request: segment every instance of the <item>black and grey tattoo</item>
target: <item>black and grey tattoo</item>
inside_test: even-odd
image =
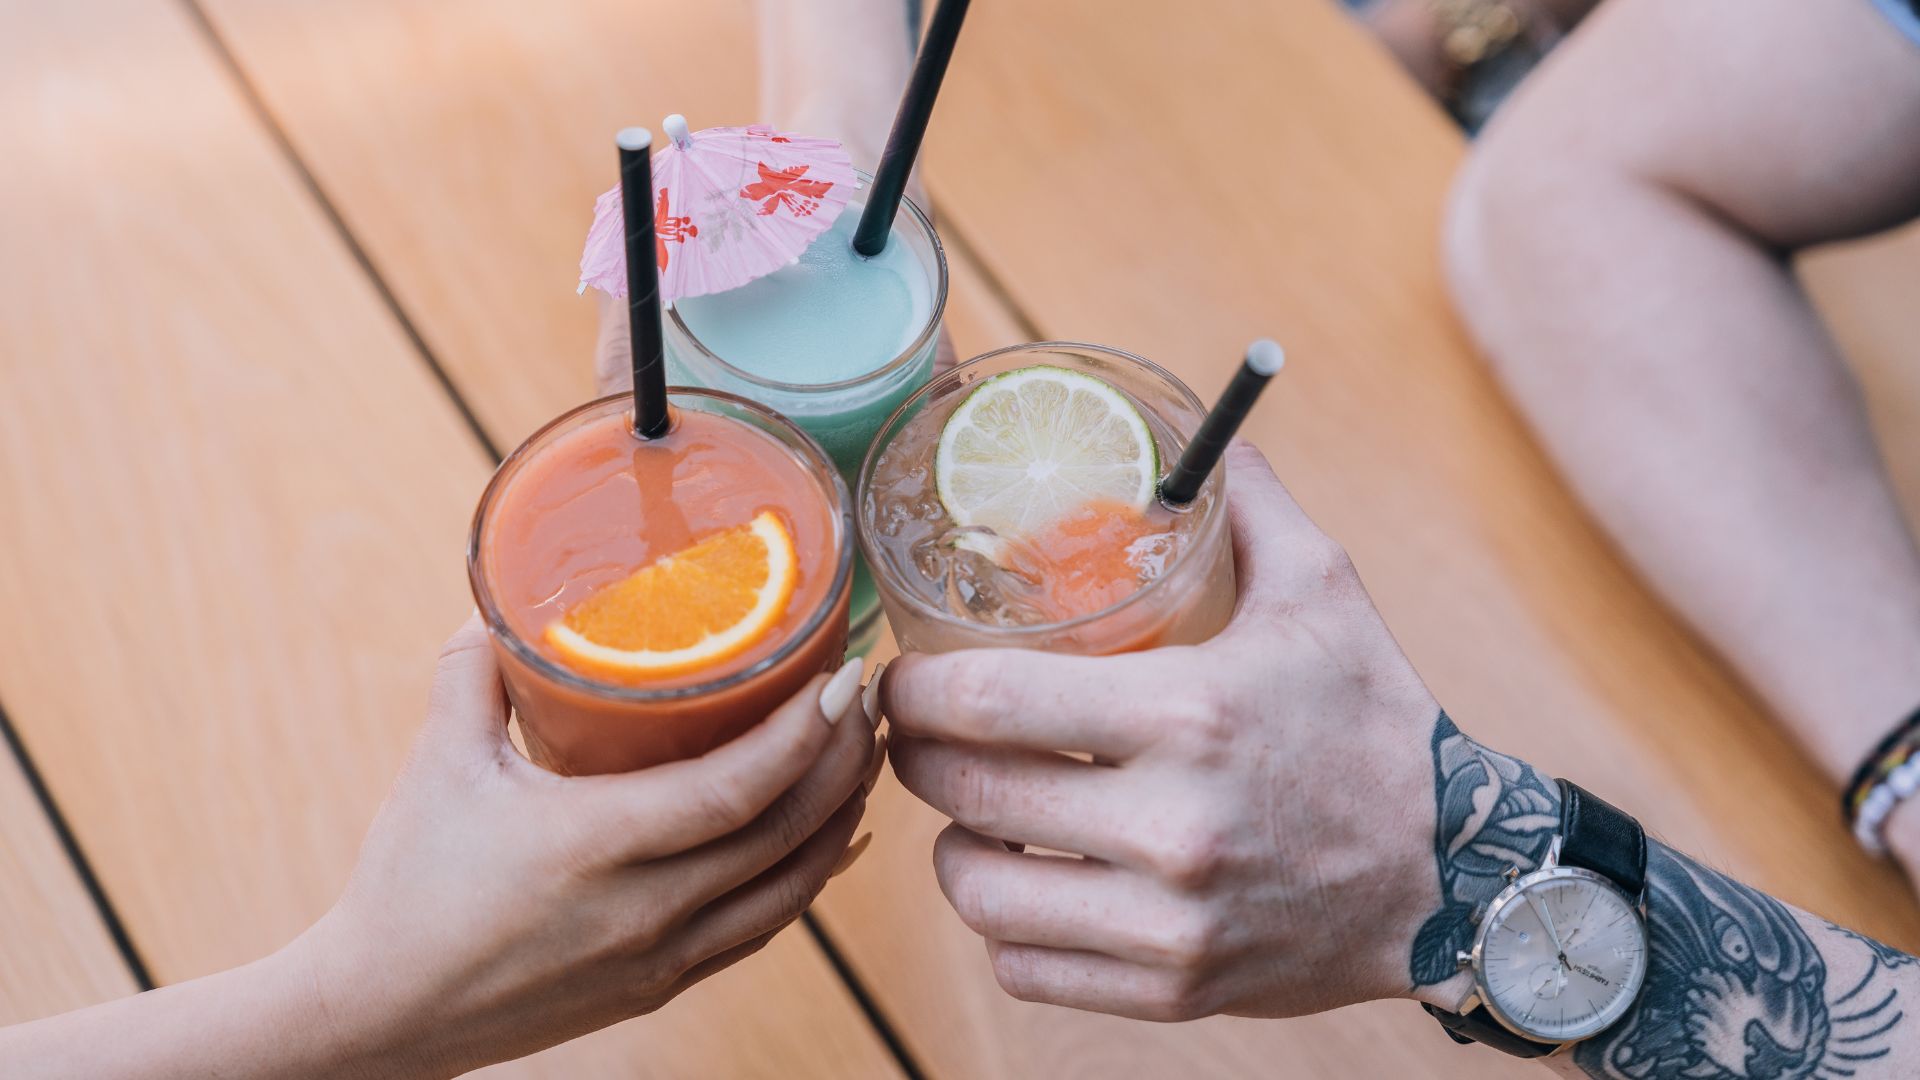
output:
[[[1442,982],[1457,973],[1456,954],[1471,947],[1475,924],[1487,903],[1504,888],[1509,869],[1532,870],[1542,862],[1559,825],[1559,794],[1556,784],[1522,761],[1487,750],[1462,734],[1444,711],[1438,717],[1432,739],[1437,797],[1435,847],[1443,904],[1423,925],[1413,946],[1412,975],[1417,986]]]
[[[1672,1077],[1801,1077],[1813,1075],[1826,1050],[1831,1024],[1825,996],[1825,966],[1813,942],[1785,906],[1765,895],[1709,871],[1699,869],[1660,846],[1648,846],[1648,909],[1661,915],[1649,921],[1649,972],[1639,1005],[1625,1021],[1577,1049],[1576,1062],[1591,1075],[1611,1078]]]
[[[1639,1000],[1620,1023],[1575,1048],[1574,1061],[1587,1075],[1608,1080],[1834,1080],[1902,1072],[1888,1069],[1893,1034],[1906,1020],[1897,972],[1916,964],[1915,958],[1839,926],[1813,931],[1785,905],[1656,843],[1648,843],[1649,972]],[[1443,903],[1421,928],[1413,946],[1411,973],[1417,986],[1434,985],[1455,976],[1457,951],[1468,949],[1484,905],[1505,885],[1510,869],[1524,873],[1538,866],[1559,826],[1559,791],[1532,766],[1472,743],[1443,712],[1433,733],[1437,809],[1435,851]],[[1828,986],[1829,962],[1848,970],[1865,965],[1843,988]]]

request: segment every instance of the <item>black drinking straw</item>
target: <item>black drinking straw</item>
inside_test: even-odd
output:
[[[642,440],[665,436],[670,426],[664,368],[662,313],[659,290],[650,152],[651,134],[646,128],[632,127],[621,130],[616,137],[620,161],[634,402],[634,432]]]
[[[969,0],[941,0],[932,18],[892,128],[853,241],[855,252],[869,258],[880,254],[889,242],[891,228],[931,117],[934,104],[960,32]]]
[[[1223,455],[1235,433],[1272,377],[1284,364],[1284,350],[1272,339],[1261,339],[1249,345],[1242,363],[1227,388],[1206,416],[1175,467],[1162,482],[1160,492],[1161,503],[1174,507],[1188,505],[1196,498],[1203,483]]]

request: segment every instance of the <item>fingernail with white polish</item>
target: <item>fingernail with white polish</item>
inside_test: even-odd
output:
[[[830,878],[839,876],[851,867],[864,852],[870,844],[873,837],[873,832],[864,833],[850,845],[834,869],[830,874]]]
[[[853,702],[860,687],[860,678],[864,665],[862,658],[856,658],[845,664],[829,681],[820,693],[819,706],[829,725],[835,725]]]
[[[863,708],[870,726],[877,730],[881,720],[879,704],[879,695],[882,675],[886,667],[885,662],[875,667],[872,677],[868,682],[862,696]]]

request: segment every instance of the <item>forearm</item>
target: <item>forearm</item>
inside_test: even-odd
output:
[[[302,943],[297,943],[265,959],[232,970],[0,1031],[0,1074],[14,1080],[163,1080],[219,1077],[228,1080],[323,1080],[444,1076],[374,1035],[331,1016],[316,988]]]
[[[1907,1004],[1920,1000],[1920,970],[1913,958],[1792,908],[1658,843],[1649,842],[1646,897],[1649,961],[1645,985],[1626,1018],[1553,1063],[1567,1072],[1617,1080],[1678,1080],[1702,1077],[1871,1077],[1910,1075],[1920,1056],[1920,1027],[1906,1020]],[[1442,1008],[1455,1009],[1471,988],[1471,980],[1454,965],[1457,951],[1470,948],[1480,911],[1505,885],[1509,868],[1524,873],[1539,866],[1557,829],[1561,798],[1553,780],[1531,766],[1471,742],[1442,714],[1435,728],[1435,858],[1442,899],[1415,937],[1410,966],[1416,997]]]
[[[1663,891],[1650,902],[1649,925],[1655,935],[1654,968],[1639,1003],[1619,1027],[1577,1047],[1571,1057],[1551,1060],[1560,1073],[1618,1080],[1757,1076],[1851,1078],[1858,1080],[1911,1076],[1920,1057],[1920,1027],[1907,1015],[1920,997],[1920,968],[1913,957],[1773,899],[1661,845],[1650,844],[1650,885]],[[1664,950],[1695,949],[1701,961],[1692,966],[1661,958]],[[1655,902],[1669,906],[1663,918],[1652,916]],[[1629,1062],[1656,1062],[1642,1071]]]
[[[760,0],[759,15],[761,120],[794,130],[840,139],[848,148],[856,166],[869,172],[876,166],[910,71],[917,28],[911,20],[917,5],[913,0]]]

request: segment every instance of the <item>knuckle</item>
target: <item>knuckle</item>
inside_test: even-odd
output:
[[[790,852],[806,841],[812,834],[813,815],[807,799],[797,793],[778,799],[762,816],[770,835],[780,851]]]
[[[774,902],[779,924],[783,926],[797,918],[809,908],[819,888],[824,884],[824,880],[818,882],[795,875],[788,875],[775,886]]]
[[[1263,454],[1249,439],[1237,435],[1230,443],[1225,456],[1230,469],[1235,468],[1256,471],[1267,469],[1268,464]]]
[[[1041,988],[1029,956],[1022,950],[1004,947],[990,947],[992,967],[996,981],[1003,991],[1017,1000],[1029,1002],[1043,1001]]]
[[[669,964],[644,966],[638,974],[619,984],[620,988],[615,998],[615,1003],[621,1014],[629,1018],[647,1014],[658,1008],[662,999],[669,991],[672,981],[685,972],[682,960],[678,959]]]
[[[1157,930],[1155,947],[1177,971],[1196,972],[1209,969],[1220,952],[1226,929],[1210,911],[1203,909],[1184,913],[1164,921]]]
[[[1203,891],[1215,881],[1225,864],[1227,844],[1224,831],[1204,821],[1189,826],[1172,830],[1168,836],[1149,846],[1146,861],[1152,873],[1166,884],[1179,891],[1190,893]]]
[[[1147,996],[1143,1018],[1155,1021],[1173,1023],[1189,1021],[1209,1015],[1212,1011],[1210,990],[1203,979],[1185,972],[1172,972],[1164,975],[1154,983]]]
[[[962,722],[981,733],[990,732],[1009,708],[1010,690],[1004,673],[995,665],[960,662],[965,658],[955,657],[955,662],[947,666],[943,687],[948,700],[954,702],[956,714]]]
[[[1210,851],[1191,841],[1184,841],[1166,846],[1155,855],[1155,872],[1166,883],[1181,891],[1197,891],[1204,888],[1213,878],[1216,867]]]
[[[629,954],[642,954],[654,951],[667,942],[669,923],[658,914],[650,914],[636,919],[627,927],[624,947]]]
[[[588,962],[625,964],[653,952],[667,942],[671,916],[664,912],[655,910],[636,911],[620,907],[604,907],[596,912],[585,915],[580,919],[578,932],[584,941],[589,943]]]
[[[993,819],[999,787],[990,770],[975,763],[961,763],[954,767],[948,778],[950,803],[957,822],[977,832],[989,831],[995,823]]]
[[[635,826],[644,827],[644,823],[635,823],[631,813],[560,813],[554,820],[554,842],[550,848],[559,877],[569,881],[591,881],[601,876],[609,865],[619,861],[623,847],[638,831]]]
[[[934,861],[937,881],[943,893],[958,916],[968,928],[985,937],[992,937],[992,899],[985,882],[973,860],[969,859],[951,838],[950,831],[936,842]]]
[[[1317,584],[1323,588],[1343,590],[1358,585],[1358,574],[1352,559],[1344,547],[1325,534],[1318,534],[1313,542],[1308,545],[1304,565],[1311,570]]]
[[[487,637],[463,628],[443,644],[437,656],[437,662],[444,666],[484,659],[492,648]]]
[[[1165,712],[1161,720],[1169,730],[1180,732],[1200,748],[1216,748],[1232,743],[1241,729],[1233,720],[1234,703],[1230,692],[1214,681],[1205,681],[1196,684],[1169,699],[1164,706]]]
[[[698,786],[695,798],[698,811],[702,817],[722,827],[727,831],[733,831],[747,824],[754,815],[754,808],[737,781],[729,777],[722,776],[707,779]]]

